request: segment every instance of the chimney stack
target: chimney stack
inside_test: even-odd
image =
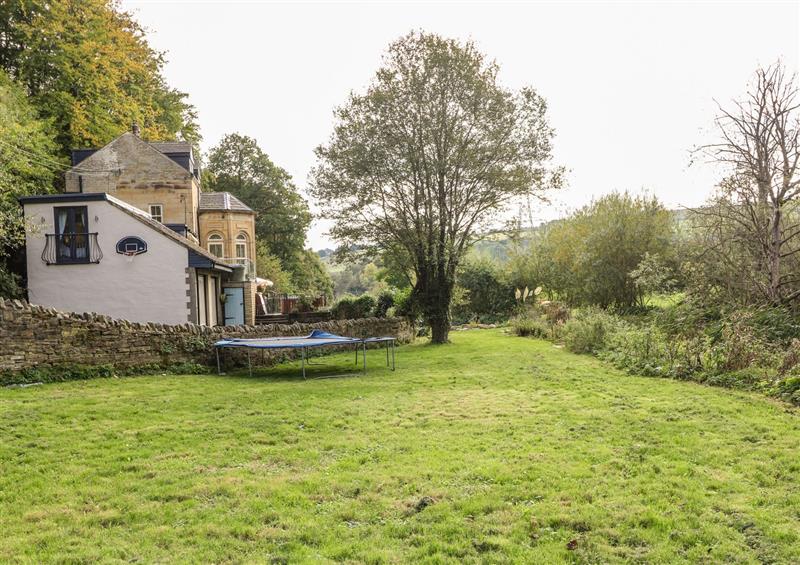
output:
[[[140,137],[140,130],[139,126],[137,122],[133,122],[131,129],[131,132],[138,137]]]

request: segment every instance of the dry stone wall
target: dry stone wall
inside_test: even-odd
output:
[[[195,363],[212,366],[216,363],[212,344],[219,339],[234,337],[247,338],[295,335],[308,335],[314,328],[350,337],[393,336],[402,344],[413,340],[414,332],[409,322],[402,318],[371,318],[351,320],[338,320],[308,324],[207,327],[193,324],[175,325],[131,322],[93,313],[67,313],[17,300],[0,300],[0,373],[12,373],[29,369],[75,365],[112,365],[120,370],[146,366],[168,366],[180,363]],[[252,355],[253,364],[272,364],[288,355],[284,352]],[[225,350],[225,363],[240,362],[246,358],[241,351]]]

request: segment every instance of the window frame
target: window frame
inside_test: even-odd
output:
[[[91,245],[90,241],[88,206],[53,206],[54,222],[53,226],[55,245],[55,254],[56,264],[86,264],[91,263]],[[84,225],[84,231],[76,231],[76,218],[78,210],[82,213],[85,220]],[[67,219],[63,229],[59,229],[59,215],[60,211],[67,211]],[[67,247],[71,253],[68,257],[62,256],[61,251]],[[78,248],[85,250],[84,257],[77,257]],[[63,242],[66,233],[69,237],[68,243]]]
[[[236,259],[249,259],[248,248],[249,244],[249,240],[248,236],[244,232],[240,232],[235,239],[235,246],[234,250]],[[239,255],[240,245],[243,250],[243,254]]]
[[[224,258],[224,239],[221,234],[217,233],[213,233],[208,235],[207,240],[207,248],[210,253],[220,258]],[[215,253],[212,249],[212,245],[213,247],[219,246],[219,254]]]
[[[148,205],[149,214],[152,219],[161,223],[163,223],[164,214],[163,213],[164,209],[163,204],[158,203],[154,203]],[[159,211],[158,218],[156,216],[153,212],[153,207],[158,207]]]

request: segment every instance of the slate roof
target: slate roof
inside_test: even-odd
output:
[[[228,192],[200,192],[199,211],[235,211],[255,213],[254,211],[240,200]]]
[[[184,169],[198,177],[200,172],[196,170],[198,165],[194,159],[193,149],[190,143],[180,141],[174,142],[151,142],[140,140],[157,151],[176,163]],[[71,153],[71,163],[73,167],[77,167],[89,157],[104,148],[90,148],[86,149],[73,149]],[[136,135],[129,132],[126,132],[105,146],[110,145],[121,137],[128,135]],[[75,171],[79,173],[82,171]]]
[[[163,153],[176,153],[189,152],[193,149],[190,144],[186,142],[149,142],[149,144],[158,150]]]

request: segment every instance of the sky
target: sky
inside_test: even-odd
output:
[[[743,95],[756,68],[781,60],[792,72],[800,62],[800,2],[754,2],[594,2],[588,3],[490,2],[166,2],[123,0],[122,4],[146,29],[151,46],[166,53],[165,77],[172,86],[188,93],[199,114],[205,152],[226,134],[236,132],[254,137],[274,162],[288,171],[303,192],[315,161],[314,148],[326,142],[333,131],[333,109],[344,102],[351,91],[362,92],[370,82],[389,43],[415,29],[475,42],[481,51],[501,65],[500,82],[510,89],[531,86],[547,99],[550,124],[555,128],[554,162],[567,168],[567,187],[550,195],[551,203],[534,209],[535,221],[557,218],[610,191],[652,192],[670,208],[699,205],[710,195],[721,172],[703,161],[691,163],[691,148],[714,140],[715,100],[724,106]],[[309,231],[307,244],[314,249],[336,246],[326,235],[328,224],[317,218]]]

